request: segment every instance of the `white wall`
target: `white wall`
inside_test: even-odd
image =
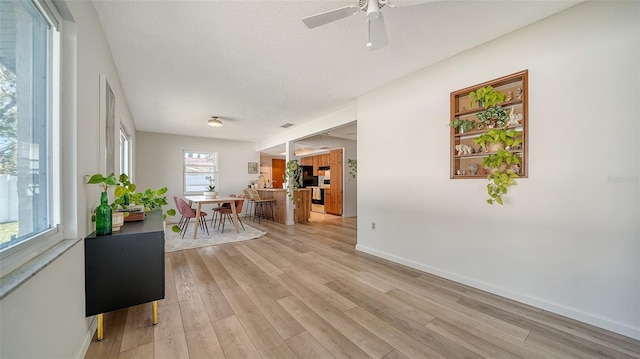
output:
[[[84,348],[88,343],[84,343],[89,326],[84,316],[85,305],[84,288],[84,245],[79,242],[54,262],[2,300],[0,304],[0,314],[1,336],[0,357],[4,359],[17,358],[80,358],[84,356]]]
[[[358,249],[630,336],[640,338],[639,150],[640,76],[639,2],[587,2],[380,88],[360,98],[358,102],[358,140],[359,180]],[[449,94],[453,91],[518,71],[529,68],[529,179],[521,179],[510,191],[505,206],[488,206],[484,180],[449,180]],[[371,230],[371,221],[377,222],[377,230]],[[385,138],[385,146],[380,145],[379,138]]]
[[[357,174],[355,178],[350,175],[350,168],[348,164],[348,159],[358,159],[357,154],[357,141],[350,141],[349,144],[344,146],[343,159],[343,217],[354,217],[358,214],[357,210],[358,206],[357,197],[357,185],[358,183]]]
[[[62,224],[65,238],[83,237],[94,230],[90,218],[90,210],[99,204],[99,187],[87,184],[84,176],[100,172],[99,163],[99,83],[100,74],[106,75],[116,98],[116,119],[125,121],[131,129],[131,118],[111,54],[92,3],[88,1],[72,1],[56,5],[68,5],[68,11],[73,17],[73,21],[64,21],[62,27],[62,101],[61,128],[63,165],[62,170]],[[2,342],[0,346],[0,358],[83,358],[92,335],[92,318],[85,318],[84,267],[84,245],[80,242],[2,300],[0,327]]]
[[[217,152],[219,164],[216,190],[222,195],[233,194],[242,194],[243,189],[247,187],[249,180],[254,180],[258,178],[258,174],[248,174],[248,162],[259,162],[260,158],[259,152],[255,151],[255,143],[195,137],[160,134],[145,132],[137,132],[137,148],[136,159],[137,169],[135,183],[140,191],[148,188],[157,189],[164,186],[168,187],[167,198],[169,202],[169,208],[175,208],[173,196],[184,196],[183,189],[183,150]],[[167,221],[172,222],[175,218],[168,218]]]

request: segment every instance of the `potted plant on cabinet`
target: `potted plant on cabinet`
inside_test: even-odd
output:
[[[475,126],[475,122],[471,120],[463,119],[456,117],[454,120],[449,123],[449,126],[454,128],[458,130],[458,133],[465,133],[471,131]]]
[[[503,93],[495,89],[490,85],[483,87],[469,93],[470,103],[471,108],[477,102],[480,107],[488,108],[500,103],[504,101],[506,97]]]
[[[113,209],[124,213],[125,217],[125,221],[131,221],[144,220],[145,212],[158,210],[162,210],[162,207],[168,204],[165,193],[168,191],[167,187],[163,187],[157,190],[148,189],[141,192],[136,192],[137,186],[131,182],[126,174],[121,174],[118,179],[118,184],[114,191],[115,201],[110,205]],[[167,215],[173,216],[176,212],[172,208],[163,214],[163,220],[166,220]]]
[[[126,221],[135,218],[130,213],[138,213],[139,209],[134,212],[134,208],[139,207],[143,208],[142,213],[138,220],[144,220],[144,212],[160,210],[168,204],[166,197],[167,187],[163,187],[156,190],[148,189],[142,192],[136,192],[136,185],[130,182],[127,174],[121,174],[116,181],[114,174],[105,177],[101,174],[94,174],[87,183],[92,184],[100,184],[104,188],[103,197],[106,197],[106,191],[109,186],[116,186],[114,193],[115,200],[109,206],[111,211],[115,210],[123,213]],[[173,216],[177,213],[175,209],[168,209],[163,215],[163,221],[168,216]],[[99,216],[96,209],[96,227],[98,227]],[[177,226],[171,229],[176,231]],[[98,236],[98,230],[96,229]]]
[[[118,184],[114,191],[115,200],[111,205],[114,210],[122,209],[126,209],[130,204],[130,195],[135,192],[136,188],[135,184],[131,183],[127,175],[125,174],[121,174],[118,179]]]
[[[515,184],[514,178],[519,178],[518,172],[519,172],[520,161],[517,155],[511,151],[522,143],[522,131],[499,129],[491,129],[472,141],[477,144],[481,145],[484,150],[492,153],[483,159],[482,163],[489,172],[488,178],[487,190],[489,197],[487,203],[492,204],[495,202],[502,205],[503,203],[502,197],[507,194],[507,188]]]
[[[96,222],[96,236],[108,235],[112,233],[112,225],[113,215],[111,206],[108,203],[108,195],[107,191],[109,186],[114,186],[118,184],[113,173],[105,177],[101,174],[96,174],[92,176],[87,183],[90,184],[99,184],[103,190],[101,194],[100,205],[96,208],[91,220]]]

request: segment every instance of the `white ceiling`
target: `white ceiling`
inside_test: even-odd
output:
[[[355,141],[357,140],[357,123],[351,123],[346,125],[324,131],[305,138],[299,139],[294,142],[294,155],[302,157],[328,152],[332,149],[344,147],[336,145],[335,139],[343,139]],[[285,143],[265,149],[260,150],[262,154],[284,158],[286,149]]]
[[[388,46],[373,52],[366,49],[367,31],[365,15],[361,13],[314,29],[307,29],[301,20],[305,17],[339,7],[357,3],[357,1],[150,1],[94,0],[94,4],[115,61],[128,105],[138,131],[143,131],[256,142],[283,132],[282,123],[299,125],[341,108],[358,97],[382,85],[461,52],[515,30],[574,5],[577,1],[446,1],[426,3],[414,6],[382,9],[388,32]],[[220,128],[208,127],[205,122],[213,115],[219,116],[225,124]]]

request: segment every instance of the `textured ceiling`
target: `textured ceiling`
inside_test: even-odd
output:
[[[576,4],[568,1],[450,1],[430,2],[413,6],[382,9],[388,32],[389,45],[373,52],[366,49],[367,31],[365,15],[361,13],[314,29],[307,29],[301,21],[304,17],[357,2],[349,1],[133,1],[93,1],[112,52],[131,113],[138,131],[144,131],[257,142],[285,131],[280,126],[288,122],[298,125],[339,109],[358,97],[388,82],[527,25]],[[213,115],[219,116],[225,124],[220,128],[208,127],[205,122]]]

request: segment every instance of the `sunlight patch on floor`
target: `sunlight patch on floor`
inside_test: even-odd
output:
[[[343,217],[339,216],[323,213],[313,212],[313,210],[310,214],[309,221],[321,221],[329,219],[338,219]]]

